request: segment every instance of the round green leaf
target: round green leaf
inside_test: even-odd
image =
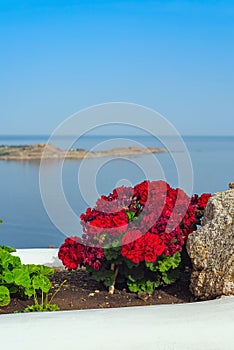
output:
[[[0,306],[7,306],[10,302],[10,293],[7,287],[3,286],[0,286]]]
[[[41,289],[43,293],[44,292],[46,293],[50,290],[51,286],[51,283],[49,279],[45,276],[41,275],[37,276],[34,276],[32,282],[33,288],[36,289]]]
[[[31,285],[31,282],[29,274],[25,271],[19,268],[15,268],[17,269],[13,269],[12,274],[13,274],[14,282],[16,285],[21,286],[27,288]]]

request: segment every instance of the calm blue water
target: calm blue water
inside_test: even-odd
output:
[[[63,242],[65,237],[54,225],[50,220],[42,203],[39,187],[39,162],[32,162],[0,161],[0,173],[1,177],[0,186],[0,217],[4,220],[0,234],[0,244],[8,244],[17,248],[58,246]],[[162,174],[173,187],[178,187],[178,180],[177,171],[170,154],[164,153],[155,155],[157,166],[153,165],[152,157],[148,156],[133,157],[128,160],[120,159],[106,159],[98,170],[100,160],[92,159],[88,161],[88,168],[83,169],[82,195],[78,185],[78,173],[81,161],[65,161],[62,176],[63,188],[66,199],[78,217],[87,208],[88,204],[93,204],[98,194],[108,194],[117,184],[128,183],[135,184],[144,180],[146,176],[152,180],[162,178]],[[226,190],[230,181],[234,181],[234,137],[196,137],[184,137],[184,141],[188,149],[192,162],[194,176],[193,187],[193,192],[200,194],[204,192],[214,192]],[[0,144],[11,145],[44,143],[49,139],[45,136],[0,136]],[[82,137],[74,147],[89,149],[109,139],[103,136]],[[130,137],[145,146],[151,146],[155,147],[162,146],[153,137]],[[78,224],[77,228],[73,228],[61,213],[61,219],[67,229],[67,234],[79,234],[81,230]],[[58,164],[49,162],[48,167],[48,173],[55,170]],[[56,193],[53,193],[54,205],[56,211]],[[104,149],[108,148],[109,144],[104,144],[99,148]]]

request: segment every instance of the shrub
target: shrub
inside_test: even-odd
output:
[[[126,283],[130,291],[140,293],[145,292],[152,293],[154,289],[163,284],[169,284],[175,281],[178,276],[178,270],[181,260],[181,252],[189,234],[197,228],[204,213],[204,209],[211,194],[205,194],[201,196],[193,195],[191,199],[180,189],[173,189],[164,181],[145,181],[131,188],[123,186],[115,189],[109,196],[102,196],[97,200],[96,205],[93,209],[89,208],[80,216],[83,229],[82,237],[68,237],[59,249],[59,257],[69,270],[75,269],[79,266],[85,266],[95,280],[103,282],[109,289],[110,293],[114,292],[115,282]]]

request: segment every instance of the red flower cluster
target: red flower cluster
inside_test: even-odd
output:
[[[196,229],[195,222],[196,224],[195,210],[185,192],[179,189],[173,189],[165,181],[145,181],[134,188],[134,194],[141,206],[141,212],[139,216],[140,221],[132,222],[132,226],[138,229],[144,236],[140,239],[134,242],[127,243],[127,238],[131,237],[128,231],[122,240],[122,248],[121,252],[123,256],[128,257],[132,262],[145,260],[144,255],[139,247],[143,240],[146,247],[154,244],[150,239],[151,236],[158,246],[158,251],[154,249],[154,258],[151,254],[151,262],[156,261],[157,257],[163,253],[167,256],[170,256],[181,250],[189,233]],[[146,238],[150,242],[148,246],[145,242]],[[130,257],[134,255],[134,259]],[[144,248],[146,252],[148,250]]]
[[[59,250],[58,256],[62,261],[65,266],[69,269],[75,269],[82,263],[83,257],[83,246],[81,243],[81,239],[77,237],[69,237],[71,238],[66,238],[65,242],[62,244]]]
[[[123,209],[116,212],[103,212],[96,208],[92,210],[88,207],[86,214],[82,214],[80,218],[81,218],[81,223],[83,227],[83,231],[87,237],[90,235],[95,235],[99,234],[99,235],[108,230],[112,230],[112,235],[118,235],[128,224],[128,219],[126,211]]]
[[[120,210],[129,206],[131,202],[131,200],[133,196],[133,189],[134,188],[121,186],[113,190],[114,191],[107,196],[102,196],[97,200],[95,208],[100,211],[106,213],[110,212],[111,213],[116,212]]]
[[[206,207],[208,201],[211,196],[210,194],[205,193],[203,194],[199,197],[198,198],[197,205],[197,209],[200,210],[204,210]]]
[[[136,264],[140,263],[141,261],[150,262],[154,262],[158,256],[160,256],[164,251],[166,247],[162,242],[160,238],[152,233],[148,232],[146,234],[142,235],[140,231],[130,231],[125,234],[122,240],[122,247],[121,252],[122,256],[130,260]]]
[[[65,242],[61,246],[59,250],[58,256],[62,261],[65,266],[70,270],[72,269],[76,269],[79,265],[92,266],[95,270],[99,270],[102,262],[104,258],[104,251],[102,248],[85,246],[81,241],[80,237],[72,237],[70,238],[66,238]]]
[[[199,196],[195,194],[192,196],[191,201],[193,207],[196,213],[196,223],[199,224],[202,217],[208,201],[211,195],[206,193],[203,193],[199,198]]]
[[[59,253],[59,257],[69,269],[75,268],[79,265],[91,266],[96,270],[100,269],[101,265],[105,260],[105,250],[107,246],[112,247],[112,243],[117,241],[119,246],[121,246],[121,253],[122,258],[128,259],[137,264],[143,261],[148,262],[155,262],[158,256],[163,254],[169,256],[181,251],[184,244],[189,233],[196,229],[197,215],[201,217],[210,196],[209,194],[204,194],[200,196],[194,195],[190,198],[180,189],[173,189],[165,181],[144,181],[133,188],[124,186],[117,188],[108,196],[103,196],[97,200],[96,206],[92,209],[88,208],[85,213],[80,216],[83,229],[83,234],[82,239],[67,238],[61,247]]]

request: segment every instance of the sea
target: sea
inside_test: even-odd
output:
[[[179,148],[177,143],[169,142],[170,146],[169,152],[138,156],[126,157],[90,159],[85,161],[81,160],[49,161],[43,168],[43,177],[48,176],[48,181],[41,181],[41,172],[40,161],[10,161],[0,160],[0,217],[3,221],[0,230],[0,245],[9,245],[18,248],[36,248],[59,247],[67,236],[81,235],[82,231],[79,221],[79,217],[88,207],[92,207],[99,196],[103,194],[107,195],[117,186],[125,185],[132,186],[146,179],[153,180],[165,179],[173,188],[180,187],[189,194],[214,193],[228,189],[228,183],[234,181],[234,136],[182,136],[183,145]],[[121,146],[139,145],[145,147],[163,147],[168,146],[151,136],[132,135],[120,136],[91,135],[81,137],[71,148],[76,148],[105,150],[112,147]],[[45,135],[39,136],[19,135],[21,136],[9,135],[0,137],[0,145],[25,145],[46,143],[50,137]]]

